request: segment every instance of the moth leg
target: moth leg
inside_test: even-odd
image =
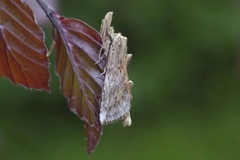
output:
[[[106,66],[101,74],[102,75],[104,75],[105,74],[107,69],[105,68],[107,68]]]
[[[98,55],[99,60],[95,63],[95,65],[99,63],[99,61],[100,63],[103,58],[104,58],[104,54],[106,57],[106,52],[105,54],[106,50],[106,47],[103,46],[100,50],[99,53],[99,57]]]
[[[101,56],[100,54],[99,59],[96,63],[95,61],[95,65],[96,65],[101,62],[101,61],[103,58],[102,54]]]
[[[132,122],[130,114],[130,112],[128,112],[126,117],[123,121],[123,125],[124,127],[131,126]]]

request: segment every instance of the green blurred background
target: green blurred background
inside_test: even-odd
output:
[[[240,46],[240,2],[236,0],[196,0],[192,1],[186,0],[143,0],[139,1],[119,0],[103,0],[99,1],[79,0],[60,0],[60,13],[65,16],[78,18],[88,23],[99,31],[101,20],[108,11],[114,11],[113,23],[115,30],[128,37],[129,51],[133,56],[129,69],[130,79],[134,81],[132,111],[133,126],[124,129],[120,123],[105,126],[101,140],[92,156],[87,156],[86,145],[84,134],[83,123],[73,114],[68,109],[66,99],[61,95],[58,80],[54,72],[54,53],[51,57],[51,68],[52,72],[51,85],[51,93],[27,90],[20,86],[15,86],[5,78],[0,78],[0,160],[80,160],[84,159],[99,160],[131,160],[135,159],[148,160],[236,160],[240,159]],[[45,28],[48,46],[51,42],[50,28]]]

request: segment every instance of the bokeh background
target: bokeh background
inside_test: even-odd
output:
[[[85,159],[98,160],[130,160],[134,159],[145,160],[240,160],[240,30],[240,2],[236,0],[196,0],[192,1],[186,0],[143,0],[139,1],[119,0],[97,0],[93,1],[85,0],[59,0],[59,11],[63,16],[79,18],[99,30],[101,20],[108,11],[114,11],[113,24],[116,30],[129,38],[129,52],[134,55],[129,67],[129,77],[134,81],[132,111],[133,126],[124,129],[121,123],[105,126],[101,140],[92,156],[87,155],[83,124],[77,117],[68,110],[66,99],[60,94],[59,82],[54,72],[54,54],[51,55],[51,93],[36,91],[30,91],[20,86],[15,86],[5,78],[0,78],[0,160],[81,160]],[[51,25],[44,27],[48,47],[51,43]]]

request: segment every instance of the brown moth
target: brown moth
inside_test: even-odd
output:
[[[100,34],[102,38],[102,48],[100,53],[100,57],[105,56],[107,60],[107,64],[104,71],[105,77],[102,94],[101,100],[100,113],[100,120],[101,124],[106,124],[113,123],[120,120],[123,120],[123,126],[130,126],[132,122],[130,117],[131,99],[132,99],[131,90],[133,83],[128,77],[127,66],[133,54],[127,54],[127,38],[123,36],[119,33],[114,33],[114,30],[111,24],[113,12],[109,12],[102,21],[101,29],[100,30]]]

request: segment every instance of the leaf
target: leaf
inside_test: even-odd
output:
[[[50,18],[58,32],[54,32],[54,37],[57,55],[56,66],[56,70],[60,78],[62,92],[67,99],[69,104],[70,110],[78,116],[85,122],[87,142],[88,144],[88,153],[91,154],[99,140],[100,136],[102,132],[102,128],[101,124],[99,120],[100,102],[104,78],[103,72],[106,63],[105,59],[99,60],[99,54],[101,47],[101,38],[97,31],[85,23],[79,20],[74,19],[70,19],[62,17],[54,13]]]
[[[36,23],[33,14],[32,10],[24,3],[19,0],[0,0],[0,76],[5,76],[7,77],[16,84],[20,84],[28,88],[41,89],[49,90],[48,82],[50,75],[48,70],[49,62],[47,56],[47,50],[44,44],[43,37],[43,32],[40,28]]]
[[[88,153],[90,156],[98,143],[102,132],[100,132],[96,129],[93,128],[89,125],[85,123],[86,130],[87,144]]]

